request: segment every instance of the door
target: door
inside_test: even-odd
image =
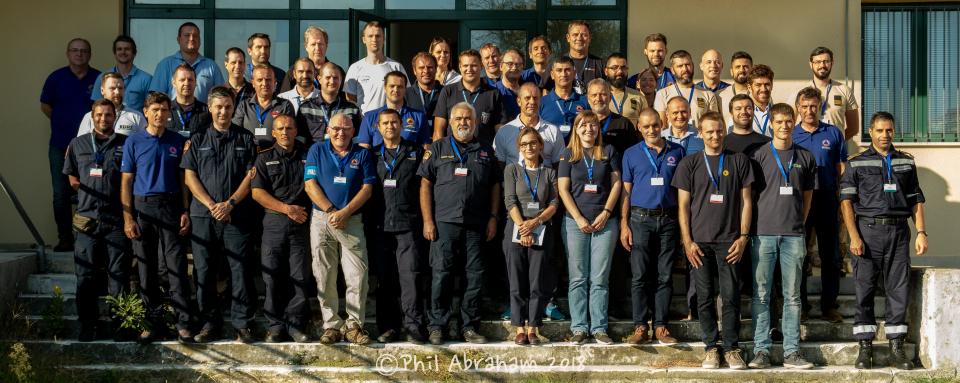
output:
[[[389,51],[388,46],[390,26],[387,19],[371,13],[350,8],[349,13],[350,19],[349,50],[350,64],[366,56],[366,48],[362,40],[363,28],[370,22],[377,21],[384,29],[384,46],[383,50],[386,55]]]

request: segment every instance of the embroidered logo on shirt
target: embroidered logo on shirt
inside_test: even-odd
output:
[[[830,145],[831,147],[829,140],[825,139],[824,139],[821,144],[822,145],[822,149],[830,149]]]

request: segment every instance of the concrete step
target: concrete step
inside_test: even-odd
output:
[[[540,346],[517,346],[510,342],[499,342],[480,345],[465,343],[450,343],[440,346],[398,343],[363,346],[341,343],[329,346],[316,343],[303,344],[291,343],[262,343],[246,344],[230,341],[186,345],[175,342],[159,342],[147,345],[130,342],[116,342],[102,341],[85,343],[66,341],[28,341],[24,343],[33,360],[53,360],[62,365],[112,364],[129,366],[136,365],[166,364],[175,365],[220,364],[237,366],[262,365],[292,365],[333,368],[358,367],[364,368],[413,366],[414,361],[425,363],[436,361],[445,367],[455,359],[478,361],[482,364],[491,361],[518,361],[526,365],[591,368],[595,366],[620,366],[660,368],[685,367],[699,367],[705,353],[702,343],[682,343],[670,346],[655,344],[636,346],[620,344],[610,345],[590,344],[579,346],[568,343],[553,343]],[[856,342],[809,342],[800,344],[800,351],[806,359],[820,366],[852,366],[857,356],[858,346]],[[886,366],[889,354],[888,345],[878,342],[874,347],[875,365]],[[774,364],[782,364],[783,352],[778,344],[771,349],[771,358]],[[746,360],[752,359],[753,345],[748,342],[741,344]],[[907,355],[914,355],[915,345],[909,343],[906,347]]]

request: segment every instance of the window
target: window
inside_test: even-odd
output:
[[[188,21],[197,24],[201,30],[201,36],[205,28],[204,21],[199,19],[130,19],[130,35],[137,43],[138,50],[134,64],[143,70],[152,74],[158,63],[164,58],[176,52],[179,48],[176,40],[179,26]],[[216,61],[222,62],[222,56],[211,57]],[[201,48],[210,43],[201,39]]]
[[[869,119],[875,111],[888,111],[897,118],[897,140],[904,142],[957,142],[960,135],[960,78],[960,6],[926,5],[896,6],[863,6],[863,95],[864,141],[870,141],[867,132]]]
[[[621,52],[621,41],[620,20],[585,20],[589,25],[591,34],[590,54],[605,59],[610,53]],[[547,20],[547,32],[546,36],[552,45],[552,49],[558,57],[567,53],[569,48],[566,41],[566,36],[569,20]]]

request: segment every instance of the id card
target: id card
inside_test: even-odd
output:
[[[103,176],[103,168],[98,167],[94,167],[90,169],[89,176],[92,177],[98,177],[98,178]]]
[[[255,128],[255,135],[258,136],[266,136],[267,134],[267,128],[263,127],[258,127],[260,128]]]
[[[334,177],[333,182],[334,180],[334,184],[346,184],[347,182],[347,178],[343,176],[336,176],[338,177]]]
[[[464,167],[456,167],[454,172],[455,176],[467,176],[469,173],[469,169]]]
[[[190,137],[190,132],[185,130],[181,130],[177,132],[182,136],[188,138]]]
[[[586,184],[584,187],[584,192],[589,193],[598,193],[598,185],[594,184]]]
[[[792,186],[781,186],[779,189],[779,194],[781,195],[792,196],[793,194],[793,190]]]
[[[711,194],[710,197],[709,202],[713,204],[722,204],[724,200],[724,196],[721,194]]]
[[[883,191],[886,192],[897,192],[897,184],[893,183],[885,183],[883,186]]]
[[[526,208],[532,210],[538,210],[540,209],[540,205],[539,202],[529,202],[528,204],[527,202]]]
[[[650,179],[650,185],[653,186],[663,186],[664,184],[664,178],[662,177],[654,177]]]
[[[395,179],[385,179],[384,182],[384,187],[387,188],[396,188],[397,186],[397,180]]]
[[[561,125],[559,128],[559,129],[562,133],[566,134],[570,133],[571,129],[571,125]]]

